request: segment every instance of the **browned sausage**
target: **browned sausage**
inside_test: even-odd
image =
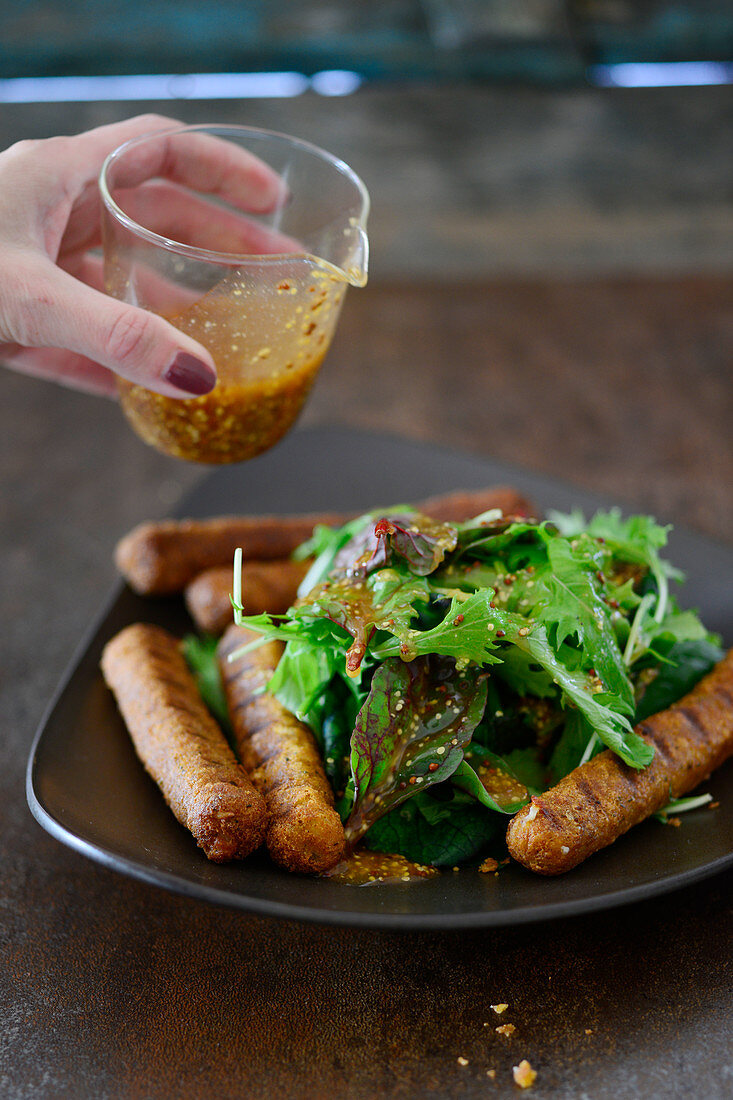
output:
[[[498,486],[479,490],[459,491],[428,498],[414,506],[421,512],[441,522],[462,522],[490,510],[499,510],[507,517],[526,517],[532,515],[533,509],[529,501],[513,488]]]
[[[242,605],[245,616],[263,613],[282,614],[295,602],[298,587],[311,562],[298,562],[286,558],[267,562],[244,562],[242,568]],[[233,587],[231,566],[220,566],[204,571],[186,587],[184,595],[189,613],[200,630],[218,636],[232,623],[233,613],[230,595]]]
[[[118,543],[115,554],[117,567],[134,590],[145,595],[166,595],[180,591],[200,573],[214,566],[231,565],[235,550],[241,546],[244,559],[266,560],[288,557],[298,545],[310,537],[315,525],[341,526],[352,514],[314,514],[301,516],[223,517],[206,520],[165,521],[141,524]],[[434,518],[447,522],[465,519],[492,508],[499,508],[507,515],[529,515],[530,508],[526,500],[513,490],[499,487],[471,492],[461,492],[430,498],[416,506]]]
[[[209,859],[218,862],[244,858],[260,845],[265,833],[267,814],[264,801],[239,763],[202,701],[175,638],[156,626],[133,623],[116,636],[104,648],[101,665],[107,683],[113,692],[140,760],[160,788],[174,815],[192,834]]]
[[[290,871],[319,872],[335,866],[344,852],[344,831],[339,816],[333,808],[333,794],[324,772],[319,752],[311,731],[282,706],[277,699],[261,690],[271,677],[282,651],[281,643],[269,642],[232,662],[227,661],[228,653],[261,636],[234,625],[228,629],[219,645],[219,659],[238,755],[256,786],[264,795],[270,817],[265,843],[273,860]]]
[[[336,525],[344,521],[340,515],[311,515],[296,517],[223,517],[201,521],[190,520],[149,523],[139,526],[121,540],[115,552],[116,565],[134,590],[145,595],[167,595],[180,591],[201,572],[211,567],[232,564],[235,550],[241,546],[244,559],[269,560],[288,557],[299,544],[309,538],[316,524]]]
[[[524,866],[540,874],[553,875],[566,872],[674,799],[692,790],[733,754],[733,649],[708,676],[676,704],[639,724],[635,731],[655,747],[655,755],[648,767],[639,770],[628,767],[608,749],[574,770],[544,795],[536,797],[511,820],[506,834],[510,854]]]

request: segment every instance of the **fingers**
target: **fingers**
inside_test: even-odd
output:
[[[6,307],[0,311],[0,338],[27,348],[63,348],[111,370],[127,379],[167,396],[179,398],[209,393],[217,381],[212,356],[200,345],[156,315],[109,297],[75,279],[49,262],[26,257],[22,265],[22,279],[16,278],[6,297]]]
[[[303,245],[293,238],[252,220],[243,215],[210,202],[180,186],[161,181],[151,181],[140,187],[122,194],[122,207],[134,220],[159,234],[196,247],[230,253],[277,254],[303,250]]]
[[[230,141],[199,133],[175,133],[185,125],[174,119],[152,114],[97,128],[72,137],[60,136],[38,141],[22,141],[1,153],[3,186],[0,210],[13,213],[12,224],[4,226],[3,234],[16,240],[48,245],[49,223],[62,222],[63,226],[52,225],[60,240],[65,222],[76,203],[87,220],[96,220],[98,212],[97,181],[104,160],[120,145],[150,133],[163,132],[162,140],[133,146],[116,168],[121,170],[115,186],[132,187],[151,177],[165,178],[190,188],[225,199],[241,210],[264,214],[279,208],[288,198],[287,186],[276,172],[259,159]]]
[[[104,159],[120,144],[144,133],[182,124],[162,116],[146,115],[74,136],[57,136],[46,139],[21,141],[0,153],[0,220],[2,240],[22,244],[33,243],[52,254],[65,229],[67,219],[75,203],[84,207],[90,220],[99,221],[98,177]]]
[[[288,189],[282,177],[252,153],[225,139],[202,133],[174,131],[163,131],[159,140],[131,145],[115,163],[110,175],[115,188],[130,188],[157,177],[167,179],[203,193],[218,196],[240,209],[256,213],[267,213],[279,208],[288,199]]]
[[[115,192],[116,201],[130,218],[158,234],[190,246],[218,252],[262,255],[303,252],[303,245],[293,238],[262,225],[243,215],[209,202],[178,185],[156,179],[137,188]],[[72,213],[61,247],[59,261],[63,263],[65,256],[76,251],[97,247],[101,242],[101,230],[98,220],[87,217],[86,207]]]
[[[192,290],[167,278],[152,268],[139,265],[135,269],[131,283],[135,304],[160,316],[170,318],[194,306],[201,296],[201,292]],[[65,269],[77,279],[99,291],[104,291],[104,270],[102,261],[93,255],[84,255],[72,264],[64,265]]]
[[[239,209],[255,213],[269,211],[283,202],[288,192],[281,177],[261,161],[230,142],[204,134],[181,134],[182,124],[163,116],[146,115],[77,135],[21,143],[0,154],[0,254],[4,271],[0,286],[0,340],[17,368],[40,374],[59,370],[59,381],[109,393],[112,386],[105,369],[171,398],[207,394],[217,382],[212,356],[202,346],[158,316],[102,294],[93,264],[81,255],[96,244],[99,201],[96,182],[103,159],[120,144],[154,131],[165,131],[159,142],[135,144],[126,172],[129,187],[151,173],[158,176],[159,197],[170,204],[166,227],[172,237],[177,220],[193,239],[210,225],[215,250],[266,253],[301,251],[299,244],[231,211],[223,211],[184,190],[189,187],[222,198]],[[90,280],[92,287],[78,281],[70,272]],[[153,202],[153,190],[139,202]]]

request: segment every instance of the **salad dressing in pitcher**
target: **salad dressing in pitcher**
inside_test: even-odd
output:
[[[144,441],[172,456],[204,463],[231,463],[251,458],[277,443],[295,422],[313,384],[332,337],[344,295],[344,280],[331,272],[308,264],[308,269],[283,275],[275,269],[255,285],[236,274],[221,281],[215,288],[189,308],[166,319],[211,351],[217,369],[218,383],[208,395],[182,400],[167,397],[120,378],[120,402],[127,418]]]

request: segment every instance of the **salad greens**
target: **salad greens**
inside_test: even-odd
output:
[[[464,523],[442,524],[402,506],[390,513],[365,515],[339,529],[318,528],[297,556],[314,559],[295,603],[285,616],[243,616],[239,591],[234,592],[235,622],[287,645],[268,689],[313,730],[336,793],[348,840],[442,867],[478,857],[501,830],[501,819],[606,746],[633,768],[644,768],[653,757],[653,748],[633,731],[634,723],[676,701],[723,656],[716,637],[707,632],[694,612],[680,610],[669,586],[682,576],[661,557],[668,530],[644,515],[623,519],[618,511],[601,512],[587,522],[580,513],[554,514],[543,522],[510,520],[493,510]]]
[[[231,728],[226,697],[219,672],[216,654],[218,639],[209,635],[200,636],[189,634],[183,638],[182,647],[184,657],[196,681],[199,692],[205,704],[227,735],[231,736]]]

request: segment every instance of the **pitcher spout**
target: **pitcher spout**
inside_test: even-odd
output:
[[[354,246],[349,265],[344,273],[346,279],[351,286],[362,287],[366,285],[368,278],[369,246],[368,236],[363,225],[358,224],[355,228],[354,238]]]
[[[337,278],[352,286],[361,287],[366,285],[368,278],[369,242],[365,226],[355,218],[350,218],[348,223],[343,229],[343,239],[340,243],[338,260],[319,256],[311,255],[310,259],[317,266],[329,272],[332,278]]]

